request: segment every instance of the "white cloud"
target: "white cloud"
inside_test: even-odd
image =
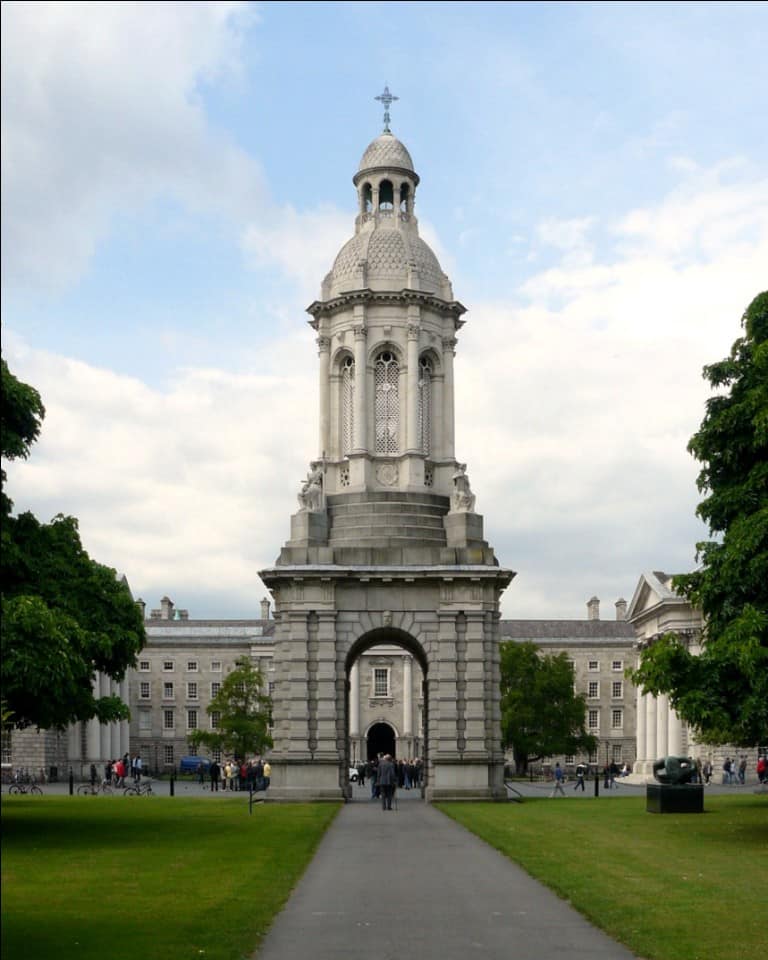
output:
[[[264,188],[258,165],[235,145],[209,127],[198,97],[200,84],[238,73],[242,33],[254,19],[253,5],[241,3],[34,3],[2,4],[2,68],[3,266],[5,282],[57,288],[71,284],[85,271],[97,245],[117,213],[132,213],[155,198],[174,199],[192,210],[240,215],[263,204]]]
[[[695,172],[692,178],[654,207],[632,212],[615,225],[593,225],[614,232],[620,241],[616,252],[586,264],[573,260],[567,244],[561,263],[532,277],[522,288],[526,304],[473,304],[457,355],[457,426],[459,455],[468,461],[487,533],[504,563],[522,571],[505,599],[506,615],[579,615],[579,604],[606,583],[618,593],[630,593],[641,571],[651,566],[685,570],[693,561],[695,540],[705,534],[695,517],[697,467],[685,447],[703,417],[708,388],[701,377],[702,365],[724,357],[738,335],[742,310],[765,285],[765,265],[768,261],[768,206],[765,182],[722,183],[719,171]]]
[[[166,391],[153,390],[138,380],[13,343],[8,359],[15,374],[39,388],[47,410],[42,434],[28,461],[9,463],[9,493],[19,511],[30,508],[44,521],[59,511],[78,516],[84,543],[94,558],[125,572],[135,593],[154,603],[165,592],[175,592],[181,602],[192,608],[201,592],[222,605],[222,596],[231,597],[230,616],[245,611],[257,616],[256,600],[264,594],[256,571],[273,562],[289,533],[289,517],[314,444],[313,410],[308,411],[307,396],[314,396],[314,384],[300,374],[236,376],[212,368],[181,371]]]
[[[353,224],[351,215],[328,205],[298,213],[291,205],[271,213],[269,221],[251,222],[244,232],[243,247],[252,266],[261,268],[273,266],[297,285],[298,290],[307,303],[319,297],[321,280],[331,268],[335,257],[343,243],[353,234]]]

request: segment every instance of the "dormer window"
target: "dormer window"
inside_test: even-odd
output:
[[[380,183],[379,190],[379,209],[383,211],[390,211],[394,209],[394,192],[392,183],[388,180],[384,180]]]

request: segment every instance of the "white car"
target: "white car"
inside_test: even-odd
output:
[[[359,778],[357,768],[350,766],[349,769],[349,780],[353,783],[357,783]]]

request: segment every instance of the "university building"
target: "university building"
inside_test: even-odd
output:
[[[381,751],[423,758],[426,799],[503,799],[505,757],[500,738],[500,642],[533,640],[543,652],[564,652],[573,663],[575,689],[588,697],[587,726],[600,740],[594,762],[634,763],[643,774],[656,754],[691,750],[695,745],[664,699],[641,695],[624,676],[641,646],[672,627],[686,631],[692,645],[699,643],[700,623],[661,573],[644,575],[627,611],[620,600],[615,619],[600,620],[598,601],[591,600],[584,621],[500,620],[500,599],[516,574],[500,563],[487,539],[467,470],[455,450],[454,357],[467,312],[430,247],[419,234],[415,197],[421,181],[407,147],[389,130],[391,95],[384,89],[384,131],[366,147],[352,176],[351,238],[340,248],[320,286],[320,298],[307,308],[317,344],[318,413],[316,450],[298,495],[298,509],[286,522],[291,531],[272,566],[259,572],[275,606],[264,600],[260,620],[196,621],[166,598],[146,617],[147,641],[136,668],[118,688],[107,677],[94,680],[102,694],[118,692],[131,706],[131,721],[100,728],[95,722],[74,725],[65,735],[18,731],[4,743],[4,762],[34,767],[71,766],[78,772],[127,752],[138,753],[153,771],[172,769],[187,752],[190,732],[217,722],[206,709],[238,657],[246,655],[260,667],[273,702],[272,796],[290,800],[349,798],[348,766]]]

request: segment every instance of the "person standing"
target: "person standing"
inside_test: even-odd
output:
[[[264,791],[266,792],[270,786],[271,778],[271,765],[268,760],[265,760],[263,764],[263,771]]]
[[[220,769],[218,762],[214,759],[210,767],[209,772],[211,783],[211,792],[218,792]]]
[[[397,782],[397,771],[392,757],[387,753],[379,763],[378,769],[377,782],[381,793],[382,805],[382,810],[392,810],[392,801]]]

